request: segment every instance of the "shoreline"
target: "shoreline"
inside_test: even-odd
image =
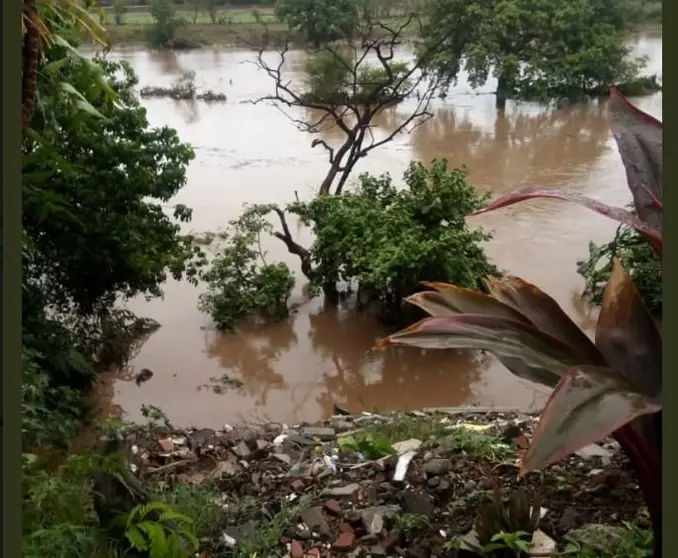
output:
[[[174,429],[157,421],[127,431],[131,469],[142,485],[158,490],[164,500],[179,507],[186,504],[171,491],[195,491],[210,495],[202,515],[215,514],[201,537],[201,556],[288,556],[292,558],[347,556],[422,558],[458,555],[459,550],[477,551],[480,536],[478,519],[499,493],[505,498],[520,492],[541,509],[538,522],[531,531],[534,553],[562,551],[569,539],[586,537],[590,525],[621,537],[625,522],[643,521],[642,500],[631,471],[617,443],[609,440],[594,444],[542,472],[528,474],[523,480],[518,480],[518,461],[528,445],[538,419],[536,414],[492,407],[451,407],[399,413],[347,415],[339,414],[316,423],[289,425],[274,423],[226,425],[221,429]]]
[[[304,48],[304,42],[298,34],[290,31],[283,24],[274,23],[264,27],[260,24],[250,23],[213,24],[209,23],[189,23],[179,28],[177,32],[178,47],[161,49],[150,49],[146,38],[150,24],[128,24],[118,25],[112,24],[107,24],[106,29],[111,39],[113,49],[138,48],[144,48],[154,50],[164,50],[180,52],[214,47],[223,48],[245,48],[249,46],[262,44],[266,37],[268,47],[279,47],[284,45],[287,39],[294,48]],[[662,22],[647,22],[638,25],[630,34],[647,33],[656,33],[661,35],[663,31]],[[416,40],[416,34],[405,30],[404,39],[409,40]]]

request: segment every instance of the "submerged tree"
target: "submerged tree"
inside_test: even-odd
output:
[[[497,79],[496,106],[503,108],[508,98],[534,98],[543,99],[587,93],[610,84],[628,81],[637,75],[638,63],[629,59],[629,49],[624,46],[620,35],[633,19],[633,0],[575,0],[567,3],[553,0],[433,0],[427,6],[426,14],[428,21],[424,32],[425,42],[444,40],[448,48],[435,57],[429,67],[445,78],[448,83],[454,82],[462,69],[468,72],[470,84],[475,88],[484,85],[491,75]]]
[[[270,62],[264,47],[258,49],[256,63],[273,81],[274,93],[260,98],[253,102],[269,102],[282,109],[305,109],[310,117],[301,119],[291,111],[285,113],[299,129],[316,136],[330,128],[340,130],[342,139],[337,146],[330,146],[324,139],[314,138],[312,146],[322,146],[328,152],[329,168],[319,187],[319,195],[340,194],[356,164],[373,150],[393,140],[398,133],[410,131],[431,117],[428,107],[441,82],[439,78],[423,71],[423,67],[441,52],[444,40],[430,45],[425,55],[409,61],[406,52],[398,50],[404,46],[404,34],[411,28],[420,28],[420,23],[413,15],[397,24],[389,25],[376,21],[365,14],[356,28],[355,39],[323,44],[319,47],[305,49],[310,61],[307,65],[308,78],[305,83],[292,82],[287,78],[289,43],[279,52],[277,65]],[[405,100],[413,101],[405,109],[407,113],[384,137],[378,139],[373,135],[374,120],[384,109]]]
[[[373,150],[392,141],[397,134],[414,129],[433,115],[427,109],[440,84],[438,76],[422,70],[445,41],[430,44],[426,55],[411,58],[403,49],[404,35],[410,27],[422,28],[415,16],[391,26],[375,20],[365,10],[354,30],[354,40],[345,39],[307,49],[306,80],[291,81],[287,76],[289,44],[279,52],[278,63],[273,65],[264,46],[257,49],[256,63],[273,81],[274,93],[253,102],[270,102],[285,112],[299,129],[315,136],[331,130],[340,136],[335,144],[316,137],[311,146],[321,146],[328,154],[328,169],[318,188],[318,195],[308,203],[295,202],[284,208],[271,204],[252,207],[244,214],[264,220],[270,212],[276,215],[280,227],[272,233],[285,244],[289,252],[299,257],[302,272],[309,281],[311,295],[322,292],[329,303],[357,287],[361,303],[375,303],[381,316],[390,322],[401,320],[401,299],[416,290],[421,280],[447,280],[451,278],[476,288],[484,278],[498,271],[488,262],[480,243],[490,237],[485,231],[468,229],[464,218],[482,204],[482,199],[469,184],[464,170],[449,169],[445,161],[437,161],[429,171],[419,164],[412,164],[404,176],[405,188],[399,191],[388,176],[361,175],[356,188],[348,188],[348,181],[357,163]],[[210,294],[203,298],[203,306],[222,327],[233,327],[216,303],[246,300],[232,286],[241,266],[235,265],[234,248],[242,261],[255,260],[256,246],[253,241],[247,246],[229,245],[218,254],[204,277],[210,284]],[[276,284],[284,287],[276,292],[275,300],[286,301],[287,270],[280,266],[279,279],[269,281],[268,292],[254,280],[248,282],[256,287],[250,299],[262,301]],[[292,235],[287,219],[289,213],[313,229],[315,240],[310,247],[301,246]],[[391,127],[379,136],[373,133],[384,110],[408,100]],[[231,303],[220,306],[237,318],[242,317],[243,304],[234,310]],[[306,112],[303,118],[298,116],[299,108]]]

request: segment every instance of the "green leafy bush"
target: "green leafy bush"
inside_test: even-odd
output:
[[[320,196],[309,202],[292,204],[287,210],[298,215],[304,223],[313,228],[315,239],[311,251],[314,267],[311,277],[311,290],[315,292],[330,285],[341,283],[358,287],[359,292],[378,302],[385,318],[399,314],[402,299],[417,290],[421,281],[449,281],[471,288],[481,288],[484,278],[499,272],[487,259],[481,243],[492,237],[487,231],[468,227],[466,217],[481,207],[486,199],[478,194],[468,183],[466,170],[448,168],[446,161],[437,159],[429,170],[419,163],[412,163],[404,175],[404,188],[397,187],[388,174],[377,177],[366,174],[361,175],[357,186],[339,196]]]
[[[230,230],[226,239],[227,244],[218,253],[207,270],[203,272],[201,277],[207,284],[207,291],[200,296],[199,307],[213,318],[219,329],[233,331],[240,320],[251,314],[258,314],[270,319],[277,320],[285,318],[288,314],[288,300],[295,282],[292,273],[285,263],[268,264],[260,244],[261,232],[270,232],[271,226],[264,216],[269,210],[269,206],[252,206],[238,219],[230,222]]]
[[[22,147],[23,170],[23,283],[22,304],[24,443],[27,447],[46,444],[63,446],[88,413],[82,393],[90,387],[98,368],[119,363],[134,335],[134,315],[113,309],[118,299],[138,295],[159,296],[161,285],[170,273],[176,278],[195,277],[198,271],[187,262],[201,252],[180,234],[179,220],[190,220],[190,209],[183,206],[169,207],[165,205],[185,184],[185,170],[194,153],[170,128],[151,128],[134,91],[138,80],[128,64],[85,58],[62,36],[47,47],[40,68],[38,84],[39,103]]]
[[[151,557],[166,558],[187,558],[194,555],[199,550],[199,542],[194,533],[193,522],[190,518],[177,512],[168,504],[161,502],[150,502],[149,504],[139,505],[132,510],[126,519],[126,527],[125,536],[134,550],[148,552]]]
[[[662,268],[661,263],[652,247],[643,236],[630,227],[619,226],[611,242],[600,245],[590,242],[588,260],[577,261],[577,271],[586,281],[583,293],[593,305],[600,306],[605,287],[611,276],[613,259],[618,258],[633,280],[636,287],[648,310],[656,315],[662,315]]]

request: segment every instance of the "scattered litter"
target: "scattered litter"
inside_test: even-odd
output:
[[[396,482],[400,482],[404,481],[407,474],[408,468],[410,463],[416,454],[416,451],[407,451],[399,456],[393,476],[393,480]]]

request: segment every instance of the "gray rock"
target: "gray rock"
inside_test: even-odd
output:
[[[365,531],[369,534],[377,535],[381,533],[384,527],[384,520],[383,516],[379,514],[376,508],[369,508],[362,511],[361,516],[361,520]]]
[[[193,432],[188,435],[189,446],[194,450],[199,447],[203,447],[216,444],[216,434],[214,430],[210,429],[201,429]]]
[[[303,510],[300,515],[302,521],[312,530],[323,536],[328,536],[332,533],[324,516],[323,511],[321,506],[317,506]]]
[[[360,537],[359,541],[361,545],[375,545],[379,542],[379,538],[377,535],[371,534],[367,534],[361,537]]]
[[[286,464],[290,465],[292,460],[289,455],[282,453],[275,453],[271,456]]]
[[[303,436],[293,433],[289,433],[286,438],[285,442],[293,444],[304,446],[313,446],[314,444],[313,440]]]
[[[324,427],[306,427],[301,430],[301,435],[307,438],[316,439],[323,441],[331,441],[336,440],[337,436],[334,428]]]
[[[301,462],[297,462],[290,468],[287,474],[288,477],[297,478],[310,476],[311,471],[311,467],[309,463]]]
[[[429,476],[437,476],[442,475],[450,471],[452,467],[452,462],[448,459],[432,459],[425,463],[423,467],[423,471]]]
[[[252,429],[246,429],[243,433],[242,431],[241,439],[247,443],[250,444],[254,444],[257,440],[259,438],[259,434],[256,430]]]
[[[242,440],[236,444],[232,449],[232,450],[238,457],[243,458],[247,457],[252,453],[247,444],[247,443]]]
[[[376,558],[385,558],[387,554],[387,551],[383,547],[376,545],[369,548],[369,555]]]
[[[225,528],[223,534],[234,539],[238,543],[249,537],[253,536],[257,531],[257,525],[255,521],[251,521],[245,524],[237,526],[230,526]]]
[[[433,497],[424,491],[411,489],[404,492],[402,498],[402,507],[405,513],[419,515],[431,518],[435,515],[435,507]]]
[[[238,473],[239,468],[237,464],[231,461],[226,460],[218,463],[213,470],[209,473],[208,478],[212,480],[216,480],[221,478],[225,476],[229,477],[233,476]]]
[[[355,495],[361,488],[359,484],[355,483],[344,486],[331,488],[326,491],[329,496],[340,497],[351,497]]]
[[[350,430],[354,428],[354,424],[344,419],[333,419],[332,423],[333,423],[335,429],[341,432]]]

